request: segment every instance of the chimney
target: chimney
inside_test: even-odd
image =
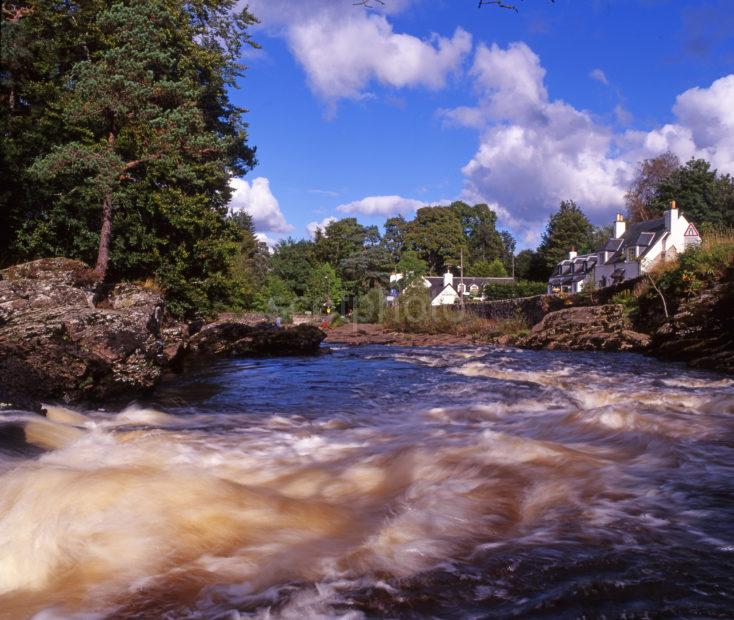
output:
[[[626,223],[622,214],[617,212],[614,224],[614,238],[617,239],[621,238],[624,234],[626,229]]]
[[[568,256],[569,258],[569,260],[575,259],[577,256],[578,255],[576,250],[575,247],[572,247],[571,251],[570,251]]]
[[[666,226],[667,231],[672,233],[678,219],[679,213],[676,202],[675,200],[671,200],[670,209],[664,213],[665,228]]]
[[[443,278],[443,283],[444,287],[445,287],[449,285],[453,285],[453,275],[451,271],[450,272],[450,267],[447,267],[447,270]]]

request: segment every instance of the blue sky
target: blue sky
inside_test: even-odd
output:
[[[371,10],[353,6],[352,0],[250,0],[250,8],[262,22],[252,33],[263,49],[246,54],[247,73],[232,100],[249,109],[250,140],[258,149],[259,165],[242,180],[236,180],[232,206],[252,212],[258,231],[273,241],[285,236],[304,237],[327,218],[355,216],[363,222],[379,224],[398,211],[410,218],[417,207],[456,199],[488,203],[498,214],[501,227],[511,230],[522,247],[534,247],[548,217],[562,199],[575,199],[595,223],[606,223],[623,205],[624,191],[639,160],[669,149],[685,160],[692,156],[709,158],[721,171],[734,173],[734,0],[689,1],[683,0],[518,0],[519,13],[490,6],[478,10],[476,0],[385,0],[385,9]]]

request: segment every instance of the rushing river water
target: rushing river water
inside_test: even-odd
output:
[[[113,413],[49,409],[48,419],[15,411],[0,416],[0,618],[66,618],[425,618],[602,618],[734,617],[734,380],[630,355],[559,353],[459,347],[430,348],[360,347],[317,357],[224,361],[161,389],[153,401]]]

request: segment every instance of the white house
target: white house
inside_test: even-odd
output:
[[[558,264],[548,281],[548,294],[556,294],[561,292],[578,293],[591,283],[600,288],[634,278],[648,271],[661,261],[674,258],[691,246],[700,244],[701,239],[696,227],[681,214],[673,200],[670,208],[661,218],[638,223],[628,227],[622,215],[618,213],[614,224],[614,235],[600,251],[580,256],[573,248],[569,253],[569,257]]]
[[[432,306],[453,305],[463,298],[482,298],[485,286],[489,284],[510,284],[514,282],[514,278],[510,277],[455,277],[449,267],[443,276],[432,277],[424,276],[418,279],[415,285],[423,286],[428,289]],[[403,274],[398,273],[390,275],[390,283],[391,289],[390,294],[387,298],[388,302],[394,301],[397,296],[396,284],[403,278]]]

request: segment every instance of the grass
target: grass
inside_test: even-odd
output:
[[[383,324],[386,328],[405,333],[438,334],[446,334],[490,342],[503,336],[520,337],[527,334],[529,330],[525,322],[518,318],[498,320],[484,318],[450,306],[431,306],[427,297],[416,295],[404,300],[401,305],[386,309]]]

